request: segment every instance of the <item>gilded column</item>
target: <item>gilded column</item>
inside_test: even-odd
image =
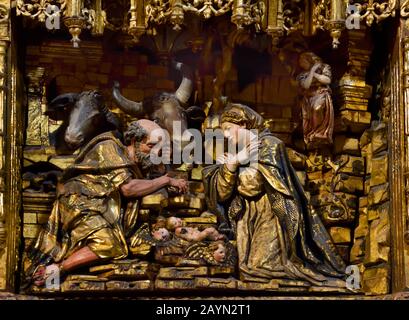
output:
[[[396,66],[391,78],[393,84],[391,90],[392,97],[395,101],[391,101],[391,127],[390,135],[392,150],[391,158],[392,202],[392,211],[394,215],[392,221],[392,245],[394,249],[392,257],[393,261],[392,287],[395,292],[406,290],[409,288],[409,218],[408,213],[409,199],[409,108],[409,28],[406,21],[401,20],[399,36],[399,54],[395,61]],[[404,201],[401,200],[404,194]]]
[[[5,166],[4,168],[5,160],[5,141],[4,137],[5,133],[5,127],[4,125],[6,108],[5,108],[7,100],[7,77],[8,73],[7,62],[8,61],[7,57],[10,39],[9,32],[9,11],[10,1],[0,1],[0,290],[6,290],[7,267],[7,240],[6,227],[7,221],[6,221],[5,198]]]
[[[44,146],[49,145],[48,138],[48,116],[44,115],[46,105],[45,104],[45,95],[44,97],[45,90],[44,79],[45,69],[42,67],[36,67],[36,68],[29,70],[27,75],[28,89],[28,117],[26,132],[26,140],[25,144],[28,146]]]

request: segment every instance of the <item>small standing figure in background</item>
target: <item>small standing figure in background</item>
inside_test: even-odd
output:
[[[332,138],[334,123],[334,113],[331,95],[330,82],[331,84],[331,67],[323,62],[318,56],[311,52],[303,52],[299,58],[299,65],[304,71],[297,76],[297,81],[299,82],[303,96],[301,102],[303,122],[304,141],[309,149],[325,145],[332,144],[333,140]]]

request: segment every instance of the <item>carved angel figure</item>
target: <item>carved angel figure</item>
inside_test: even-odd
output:
[[[183,258],[187,259],[198,260],[202,260],[205,264],[210,265],[235,266],[237,258],[236,249],[229,242],[219,241],[218,241],[208,243],[204,242],[198,242],[191,245],[187,248]]]

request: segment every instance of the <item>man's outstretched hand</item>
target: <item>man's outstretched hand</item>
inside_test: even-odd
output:
[[[186,193],[187,191],[188,185],[186,180],[182,179],[169,178],[169,186],[177,188],[180,193]]]

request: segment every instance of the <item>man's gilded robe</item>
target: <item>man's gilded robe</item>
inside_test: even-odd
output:
[[[87,246],[102,259],[119,259],[124,258],[129,254],[125,236],[135,225],[137,212],[137,201],[125,211],[121,210],[122,205],[119,187],[129,179],[135,178],[139,175],[133,163],[128,157],[126,148],[112,132],[106,132],[92,139],[80,152],[73,165],[69,166],[64,172],[57,191],[57,197],[47,224],[28,253],[28,258],[32,261],[28,276],[38,264],[48,264],[52,262],[60,262],[82,247]]]

